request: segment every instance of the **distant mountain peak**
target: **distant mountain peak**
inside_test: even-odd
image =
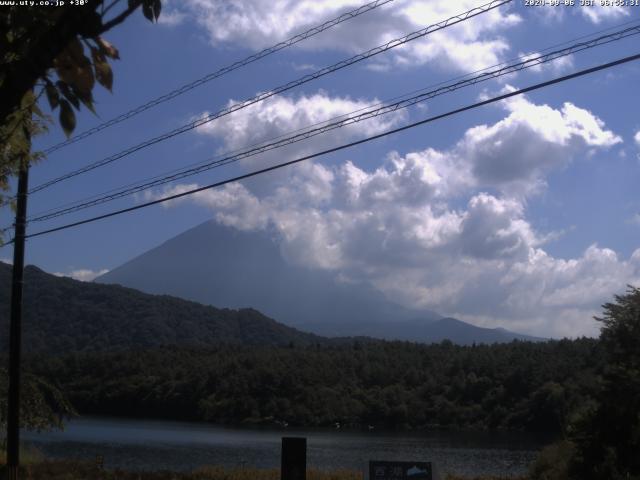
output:
[[[505,330],[483,329],[455,319],[443,322],[442,316],[429,310],[412,310],[391,302],[382,294],[366,284],[336,281],[334,272],[291,265],[284,259],[272,234],[266,231],[246,232],[223,226],[211,220],[184,232],[98,278],[95,282],[119,284],[155,294],[169,294],[217,307],[240,308],[252,307],[287,325],[327,336],[362,336],[427,342],[440,340],[444,331],[455,342],[461,343],[506,341],[525,337]]]

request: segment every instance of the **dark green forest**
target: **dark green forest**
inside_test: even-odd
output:
[[[446,341],[439,344],[425,345],[397,342],[357,343],[347,346],[238,347],[230,346],[206,349],[168,347],[132,352],[75,354],[55,357],[32,356],[26,363],[31,371],[57,383],[80,413],[211,421],[224,424],[287,423],[293,426],[333,426],[337,423],[354,427],[421,428],[448,427],[478,429],[511,429],[560,433],[570,412],[589,401],[603,366],[598,341],[591,339],[542,343],[517,342],[495,345],[457,346]]]
[[[165,295],[150,295],[125,287],[82,282],[49,274],[33,266],[26,266],[25,271],[23,347],[26,351],[56,354],[66,352],[123,350],[171,345],[198,346],[204,347],[216,344],[263,345],[313,344],[330,340],[286,326],[251,308],[236,310],[216,308]],[[11,266],[0,262],[0,351],[7,351]]]
[[[439,428],[532,431],[554,436],[559,441],[542,452],[533,470],[532,479],[640,479],[640,327],[640,290],[633,288],[603,306],[600,337],[540,342],[516,341],[500,344],[456,345],[449,341],[429,345],[405,342],[390,342],[361,338],[328,339],[288,328],[254,310],[224,310],[163,296],[152,296],[121,287],[89,284],[57,278],[30,266],[26,272],[25,304],[29,306],[25,320],[24,393],[23,425],[35,428],[57,425],[65,413],[203,421],[229,425],[280,425],[340,428],[430,429]],[[6,315],[8,267],[0,265],[0,307]],[[0,424],[6,419],[5,402],[0,401]],[[0,375],[0,391],[6,391],[6,375]]]

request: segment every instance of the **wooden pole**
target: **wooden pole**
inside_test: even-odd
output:
[[[281,468],[281,480],[306,480],[306,438],[296,437],[282,437]]]
[[[7,429],[7,463],[9,480],[17,480],[20,460],[19,456],[20,412],[20,372],[21,350],[22,310],[24,258],[28,185],[28,160],[25,160],[24,164],[19,173],[14,241],[10,325],[8,410]]]

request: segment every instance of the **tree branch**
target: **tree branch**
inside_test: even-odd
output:
[[[142,1],[140,0],[135,0],[121,13],[106,23],[103,24],[97,36],[107,31],[123,22],[127,18],[141,5]]]

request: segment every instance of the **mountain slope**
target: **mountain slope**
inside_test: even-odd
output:
[[[515,333],[502,328],[488,328],[478,327],[454,318],[448,317],[428,322],[417,319],[399,321],[394,324],[384,323],[375,323],[360,326],[331,324],[323,325],[306,325],[309,331],[326,336],[364,336],[394,340],[429,343],[451,340],[455,343],[462,345],[469,345],[475,343],[496,343],[509,342],[513,340],[530,341],[542,341],[547,339]]]
[[[441,317],[433,312],[408,310],[387,300],[367,285],[335,282],[333,273],[291,265],[284,260],[278,247],[268,232],[244,232],[221,226],[210,220],[173,238],[100,277],[95,281],[103,283],[116,283],[150,293],[174,295],[207,304],[232,308],[252,307],[288,325],[301,326],[325,322],[359,324],[385,322],[419,317],[428,321]]]
[[[125,287],[82,282],[48,274],[33,266],[27,266],[25,272],[23,337],[26,350],[56,353],[146,348],[162,345],[209,346],[217,344],[266,345],[287,345],[292,342],[299,345],[326,343],[326,339],[285,326],[252,309],[231,310],[202,305],[175,297],[150,295]],[[0,349],[7,350],[11,266],[0,262]]]
[[[393,303],[367,285],[335,281],[335,273],[292,265],[285,260],[272,236],[267,232],[243,232],[208,221],[169,240],[98,278],[97,282],[119,284],[156,294],[170,294],[207,304],[232,308],[252,307],[287,325],[327,336],[370,336],[380,338],[430,342],[448,338],[457,343],[485,342],[489,343],[532,338],[503,330],[483,329],[456,320],[455,328],[451,322],[432,323],[442,319],[440,315],[428,310],[412,310]]]

